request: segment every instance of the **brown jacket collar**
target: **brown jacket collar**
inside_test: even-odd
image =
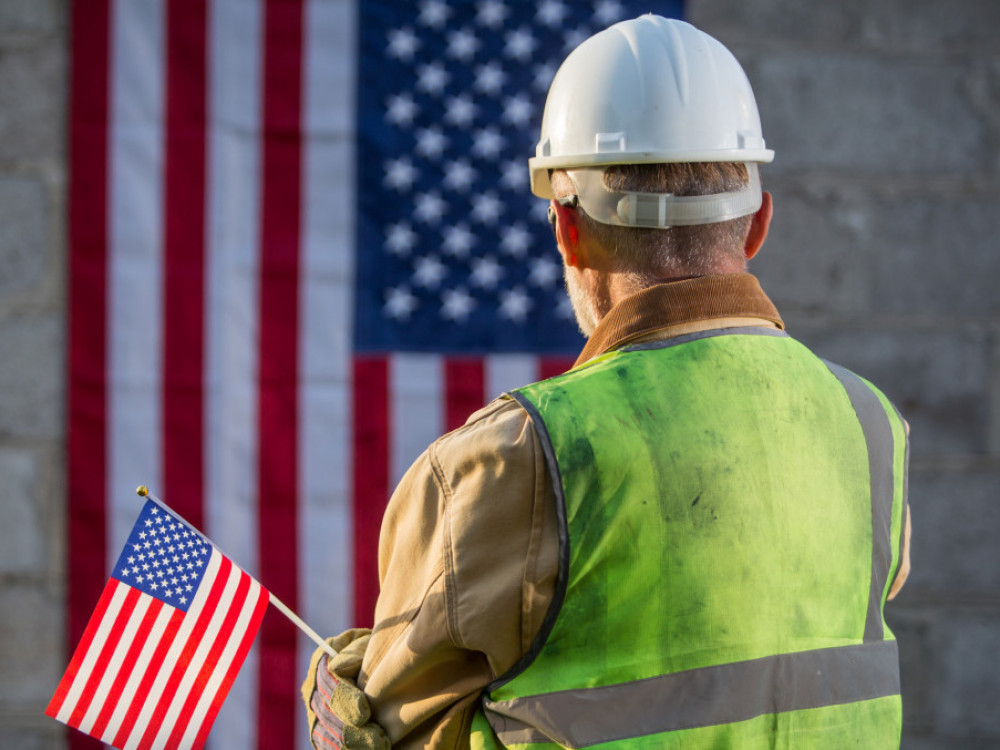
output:
[[[784,324],[774,305],[762,290],[756,276],[746,273],[699,277],[652,286],[626,298],[615,305],[599,323],[576,361],[577,366],[601,354],[618,348],[630,341],[647,336],[661,330],[701,321],[727,318],[755,318],[772,323],[779,328],[784,328]]]

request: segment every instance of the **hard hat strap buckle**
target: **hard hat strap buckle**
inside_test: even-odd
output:
[[[749,179],[747,186],[740,190],[710,195],[681,196],[665,193],[622,192],[608,190],[604,183],[604,168],[587,168],[566,170],[577,189],[580,205],[587,214],[599,222],[611,225],[665,229],[675,226],[699,225],[726,221],[757,212],[762,202],[762,192],[757,163],[746,163]]]

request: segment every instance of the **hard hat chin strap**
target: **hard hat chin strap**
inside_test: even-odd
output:
[[[746,163],[750,181],[746,187],[738,191],[699,196],[677,196],[670,194],[610,191],[604,186],[604,168],[567,169],[568,174],[576,189],[580,204],[586,213],[598,222],[611,225],[665,229],[670,227],[716,223],[755,213],[762,204],[762,193],[757,163]]]

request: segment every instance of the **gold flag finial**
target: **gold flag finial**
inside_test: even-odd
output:
[[[149,492],[148,488],[144,485],[139,485],[136,491],[138,495],[142,497],[146,497]]]

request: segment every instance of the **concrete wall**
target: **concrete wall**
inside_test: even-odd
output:
[[[63,540],[64,466],[65,214],[66,10],[58,0],[1,0],[0,5],[0,747],[21,750],[62,747],[64,731],[41,713],[65,665],[62,608],[65,551]]]
[[[996,553],[1000,522],[1000,204],[1000,3],[984,0],[846,0],[835,3],[802,3],[795,0],[690,0],[689,18],[729,45],[745,64],[762,110],[766,138],[778,155],[764,179],[777,204],[772,236],[754,268],[785,316],[791,332],[825,355],[877,381],[898,405],[913,427],[911,497],[914,525],[912,578],[888,615],[901,644],[907,749],[1000,747],[1000,554]],[[61,729],[41,712],[65,664],[61,613],[63,589],[65,250],[67,31],[65,0],[1,0],[0,5],[0,492],[0,748],[63,748]]]
[[[775,194],[775,215],[771,237],[753,268],[785,317],[790,331],[822,354],[876,381],[893,400],[912,425],[911,500],[913,527],[911,579],[887,615],[901,645],[906,749],[1000,747],[1000,411],[1000,44],[1000,4],[989,0],[844,0],[836,3],[804,3],[793,0],[690,0],[689,19],[727,44],[744,63],[757,95],[768,145],[776,151],[775,163],[764,171],[765,187]]]

